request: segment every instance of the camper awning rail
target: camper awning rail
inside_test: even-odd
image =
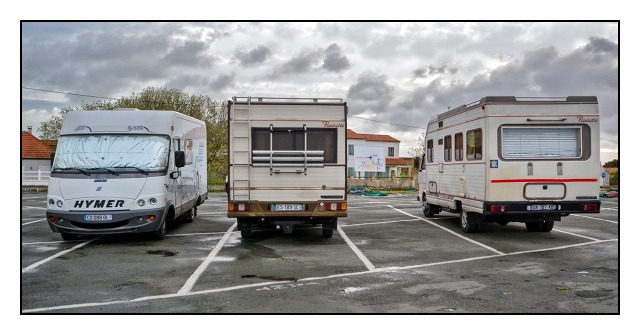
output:
[[[303,173],[306,175],[307,168],[320,168],[324,167],[324,150],[253,150],[252,161],[254,167],[270,167],[271,174],[284,172]],[[273,168],[303,168],[302,170],[298,169],[291,171],[276,170]]]

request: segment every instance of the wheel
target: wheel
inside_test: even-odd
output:
[[[167,218],[165,218],[162,222],[158,230],[152,233],[152,238],[156,240],[163,240],[166,235],[166,228]]]
[[[541,221],[536,221],[534,222],[527,222],[525,223],[526,227],[529,232],[541,232],[543,228],[543,222]]]
[[[554,221],[544,221],[542,225],[541,232],[549,232],[553,229],[554,225]]]
[[[61,236],[63,240],[68,241],[72,241],[78,239],[78,235],[77,234],[65,233],[61,233]]]
[[[460,221],[461,227],[463,232],[468,233],[474,233],[477,231],[478,227],[478,222],[477,215],[474,213],[469,213],[463,209],[461,212],[460,217]]]
[[[251,238],[253,236],[252,231],[248,229],[243,229],[245,230],[241,230],[241,237],[244,238]]]
[[[422,209],[425,216],[426,217],[433,217],[435,213],[433,206],[429,204],[425,201],[423,201],[422,204]]]
[[[184,222],[187,223],[193,222],[195,214],[195,206],[194,206],[186,213],[185,214],[184,218]]]
[[[332,237],[333,231],[333,229],[331,228],[323,228],[322,231],[322,236],[325,237],[329,238]]]

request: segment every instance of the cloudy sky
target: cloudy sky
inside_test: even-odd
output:
[[[549,21],[545,22],[381,22],[35,22],[21,22],[21,128],[32,126],[37,136],[40,124],[65,107],[78,107],[82,101],[93,102],[98,97],[120,97],[139,92],[148,86],[180,89],[188,94],[207,95],[220,102],[236,96],[320,97],[344,98],[350,108],[349,127],[357,132],[390,134],[401,141],[401,154],[406,156],[433,115],[489,95],[542,96],[593,95],[598,97],[601,116],[602,161],[617,158],[619,113],[619,23],[603,21],[581,22]]]

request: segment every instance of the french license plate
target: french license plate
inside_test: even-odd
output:
[[[274,204],[273,207],[273,211],[302,211],[303,209],[303,205],[301,204]]]
[[[112,221],[112,215],[84,215],[84,221]]]
[[[527,206],[527,210],[532,211],[540,211],[553,210],[557,210],[559,206],[551,204],[547,204],[545,205],[529,205]]]

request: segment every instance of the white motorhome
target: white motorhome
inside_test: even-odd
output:
[[[252,237],[252,230],[264,224],[270,224],[288,234],[292,232],[294,226],[305,224],[322,224],[322,236],[330,237],[337,226],[337,217],[347,217],[346,154],[347,104],[340,99],[317,99],[234,97],[228,104],[229,129],[228,133],[229,157],[227,190],[228,194],[228,217],[238,219],[238,228],[243,238]]]
[[[433,117],[429,122],[425,138],[425,153],[418,178],[419,196],[425,216],[431,217],[443,210],[459,214],[462,231],[469,233],[481,230],[488,221],[504,225],[510,222],[525,222],[528,231],[547,232],[553,230],[554,222],[572,213],[599,213],[599,119],[597,98],[593,96],[573,96],[562,98],[519,98],[507,96],[488,96],[467,105],[463,105]]]
[[[190,222],[197,213],[196,208],[208,198],[206,151],[206,127],[203,121],[172,111],[121,109],[113,110],[69,111],[63,122],[52,167],[48,190],[46,215],[51,231],[61,233],[63,240],[74,239],[81,235],[136,233],[149,233],[157,239],[165,238],[167,224],[179,219]]]

